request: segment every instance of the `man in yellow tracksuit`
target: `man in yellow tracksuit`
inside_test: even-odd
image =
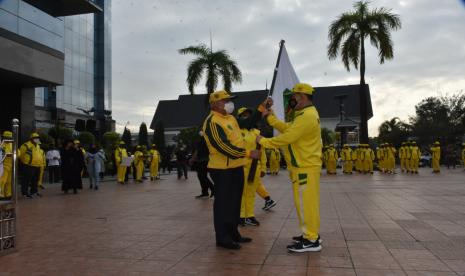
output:
[[[327,169],[327,174],[329,174],[333,175],[337,174],[337,163],[338,155],[337,150],[333,147],[335,146],[331,144],[326,152],[326,156],[327,160],[326,159]]]
[[[263,110],[265,111],[266,102],[262,103],[248,118],[244,120],[235,118],[232,114],[234,111],[234,104],[231,100],[236,97],[223,90],[219,90],[209,95],[209,100],[211,112],[204,122],[202,129],[203,135],[209,151],[209,158],[208,165],[209,173],[214,183],[214,194],[213,213],[216,241],[216,245],[224,248],[237,250],[241,248],[240,243],[251,242],[250,238],[242,237],[238,230],[238,226],[240,221],[241,201],[244,182],[244,166],[247,162],[247,158],[257,159],[261,158],[261,150],[247,150],[245,141],[240,128],[251,128],[261,119]]]
[[[411,169],[412,163],[411,155],[412,151],[412,143],[413,142],[410,141],[406,142],[405,151],[405,164],[407,174],[412,172],[412,167]]]
[[[255,196],[257,189],[261,182],[261,178],[266,175],[266,158],[265,151],[262,151],[260,160],[257,163],[252,181],[249,181],[248,177],[251,172],[252,159],[247,158],[244,167],[244,184],[241,202],[241,212],[240,216],[242,225],[259,226],[259,221],[255,217],[254,213],[255,201]],[[245,142],[245,149],[250,151],[257,149],[256,138],[261,132],[255,128],[240,128]],[[253,110],[243,107],[238,110],[237,114],[241,119],[245,120],[253,114]]]
[[[140,182],[139,183],[143,182],[144,166],[144,155],[142,151],[142,147],[140,145],[136,145],[136,150],[134,154],[134,163],[136,171],[136,182]]]
[[[387,169],[389,173],[394,174],[395,172],[395,161],[396,151],[393,145],[389,143],[389,144],[386,145],[387,161]]]
[[[270,149],[270,157],[269,161],[270,165],[270,174],[273,175],[277,175],[279,171],[280,167],[281,154],[280,153],[279,149]]]
[[[432,147],[430,148],[432,156],[431,162],[432,160],[432,165],[433,173],[440,173],[440,158],[441,154],[440,143],[439,141],[436,141]]]
[[[375,155],[374,152],[369,145],[370,144],[364,144],[365,157],[364,166],[364,171],[367,173],[373,174],[373,163],[375,159]]]
[[[13,146],[11,142],[6,142],[5,140],[13,140],[13,135],[11,131],[4,131],[2,135],[3,139],[4,139],[2,148],[3,154],[11,156],[4,156],[3,165],[3,173],[0,178],[0,198],[11,198],[12,194],[12,171],[13,165],[12,158],[11,154],[13,153]]]
[[[421,159],[421,154],[420,150],[417,145],[415,141],[412,141],[411,143],[412,147],[410,153],[410,165],[411,173],[414,174],[412,173],[418,174],[419,163],[420,157]]]
[[[38,192],[38,186],[37,186],[40,173],[40,167],[42,166],[43,158],[40,149],[40,137],[38,133],[32,133],[29,140],[23,144],[21,146],[19,150],[20,154],[19,159],[22,164],[23,180],[21,184],[21,191],[23,196],[27,198],[32,198],[34,195],[39,197],[41,196]]]
[[[115,154],[115,159],[117,171],[117,179],[118,183],[123,184],[125,183],[125,178],[127,167],[121,164],[124,157],[128,157],[128,155],[127,150],[126,150],[124,141],[121,141],[115,150],[114,156]]]
[[[400,161],[400,165],[401,171],[402,173],[407,172],[408,172],[407,166],[407,146],[406,142],[402,142],[398,152],[398,156]]]
[[[327,157],[328,159],[327,154],[328,146],[323,146],[322,151],[322,158],[321,156],[322,162],[322,167],[327,169]]]
[[[352,160],[352,151],[350,147],[346,144],[344,144],[341,153],[341,158],[343,162],[343,173],[346,174],[352,174],[353,165]]]
[[[153,181],[158,178],[159,165],[161,158],[160,153],[157,151],[156,146],[155,144],[152,144],[151,149],[149,152],[150,160],[150,176],[151,181]]]
[[[376,155],[378,162],[378,168],[381,173],[383,173],[385,172],[384,159],[384,153],[383,144],[380,144],[378,148],[376,150]]]
[[[263,147],[270,148],[274,148],[287,147],[290,154],[290,163],[289,170],[293,184],[294,201],[302,233],[302,236],[294,237],[295,243],[288,246],[288,251],[295,252],[320,251],[321,247],[319,238],[320,222],[319,202],[320,196],[320,182],[322,145],[321,134],[320,121],[318,113],[312,102],[314,89],[308,84],[299,83],[293,87],[291,97],[289,101],[289,107],[294,109],[295,113],[294,117],[290,123],[286,123],[279,120],[271,113],[267,118],[268,123],[274,128],[278,130],[281,134],[272,138],[264,138],[259,136],[257,140]]]
[[[46,163],[45,153],[41,148],[40,151],[43,158],[41,162],[40,171],[38,182],[38,187],[42,189],[46,189],[45,188],[43,185],[43,179],[45,168],[47,164]]]

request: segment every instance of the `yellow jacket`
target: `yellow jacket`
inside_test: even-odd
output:
[[[245,149],[249,151],[254,150],[255,150],[257,145],[256,142],[256,138],[259,134],[260,136],[260,131],[257,129],[253,129],[249,130],[244,128],[245,129],[241,129],[242,136],[244,137],[245,143]],[[257,171],[259,170],[266,173],[266,155],[265,150],[262,149],[261,154],[260,162],[258,162]],[[252,163],[252,159],[248,158],[247,157],[245,165],[246,167],[250,167]]]
[[[315,167],[321,167],[322,163],[321,159],[322,151],[322,146],[320,122],[318,112],[314,106],[308,106],[301,110],[296,111],[292,122],[288,123],[283,122],[278,119],[272,114],[267,117],[268,123],[282,134],[272,138],[264,138],[260,140],[260,144],[267,148],[277,148],[286,146],[289,151],[291,166],[300,168]]]
[[[250,156],[250,151],[245,149],[246,144],[241,132],[241,130],[235,117],[231,115],[224,115],[215,111],[212,111],[205,121],[203,127],[204,136],[209,152],[209,157],[208,168],[215,169],[227,169],[240,167],[245,165],[246,162],[245,157]]]
[[[435,146],[431,147],[432,158],[436,160],[440,160],[440,151],[441,151],[439,146]]]
[[[376,150],[376,156],[378,160],[383,160],[384,158],[384,153],[383,149],[378,147]]]
[[[405,159],[406,157],[406,151],[407,147],[405,146],[401,146],[399,149],[398,153],[398,157],[401,159]]]
[[[344,148],[341,152],[341,159],[344,161],[352,161],[352,150],[349,148]]]
[[[160,154],[157,150],[153,149],[152,148],[149,152],[152,164],[154,162],[159,163],[161,158]]]
[[[136,166],[141,164],[141,163],[143,164],[144,159],[144,155],[142,151],[137,150],[134,154],[134,163]]]
[[[277,161],[278,163],[281,159],[281,155],[279,149],[271,148],[270,151],[270,159],[273,159]]]
[[[418,147],[416,146],[415,146],[411,148],[410,154],[410,158],[413,159],[417,159],[419,160],[421,156],[421,153]]]
[[[27,142],[20,146],[20,154],[19,158],[21,162],[22,163],[29,166],[37,167],[41,167],[42,165],[43,159],[43,155],[42,153],[39,145],[36,145],[30,141],[27,141]]]
[[[332,148],[328,149],[327,154],[327,160],[331,160],[333,161],[338,159],[338,154],[335,148],[330,149]]]
[[[9,154],[13,153],[13,149],[12,146],[13,146],[11,142],[5,142],[2,147],[4,154]],[[12,156],[8,156],[4,158],[3,165],[5,169],[11,169],[12,167],[13,162],[12,161]]]
[[[117,147],[115,150],[115,157],[116,165],[119,165],[122,161],[123,157],[127,157],[128,156],[127,151],[125,148]]]
[[[42,157],[41,163],[41,167],[46,167],[46,160],[45,153],[41,148],[40,150]]]

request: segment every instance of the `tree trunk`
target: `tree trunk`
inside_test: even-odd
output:
[[[364,35],[362,32],[361,37],[361,42],[360,65],[360,77],[359,96],[360,118],[359,141],[366,144],[369,142],[368,135],[368,127],[367,122],[368,118],[367,109],[367,97],[365,79],[365,52],[364,39]]]

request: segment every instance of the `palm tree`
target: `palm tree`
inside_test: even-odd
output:
[[[360,112],[361,116],[360,131],[360,138],[362,143],[368,143],[367,118],[367,97],[365,88],[365,39],[369,38],[371,45],[378,49],[379,63],[383,64],[385,60],[393,59],[393,43],[391,39],[390,31],[400,29],[401,23],[399,15],[391,13],[391,10],[383,7],[372,10],[367,9],[369,2],[365,1],[359,1],[354,3],[354,11],[343,13],[334,21],[330,24],[328,36],[330,43],[329,43],[327,52],[329,59],[334,59],[340,54],[345,67],[349,72],[351,63],[357,70],[360,62]]]
[[[199,83],[204,73],[206,74],[206,86],[208,94],[213,93],[217,86],[220,76],[224,84],[224,89],[230,93],[233,81],[240,83],[242,80],[242,74],[235,61],[231,59],[225,50],[213,52],[212,47],[208,48],[205,44],[199,44],[201,45],[188,47],[179,50],[179,54],[192,54],[198,57],[192,61],[191,61],[187,69],[187,80],[186,80],[190,94],[194,94],[194,86]]]

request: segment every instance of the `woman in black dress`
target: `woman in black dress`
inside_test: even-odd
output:
[[[62,190],[64,193],[68,193],[68,190],[72,189],[75,194],[77,193],[77,189],[82,189],[82,183],[81,172],[84,167],[84,158],[81,151],[77,149],[72,141],[67,141],[64,148],[61,153],[62,169],[62,180],[63,178],[62,186]]]

